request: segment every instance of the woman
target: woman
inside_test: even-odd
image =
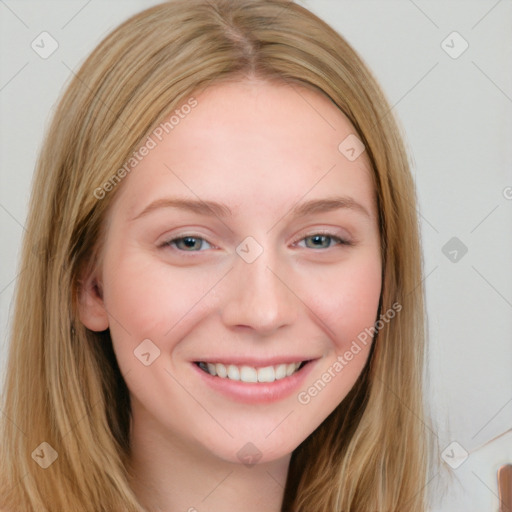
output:
[[[425,510],[429,448],[425,431],[422,390],[424,340],[421,259],[413,184],[401,138],[390,109],[371,74],[343,38],[303,7],[283,0],[174,0],[141,12],[112,32],[87,59],[61,100],[43,148],[34,185],[15,308],[4,403],[6,420],[2,436],[0,507],[6,510],[89,511],[183,510],[384,511]]]

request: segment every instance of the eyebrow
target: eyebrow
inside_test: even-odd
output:
[[[204,215],[213,215],[221,218],[232,216],[232,212],[226,204],[207,200],[197,200],[177,197],[175,198],[164,198],[156,200],[151,203],[131,220],[135,220],[155,210],[162,208],[176,208]],[[346,209],[355,211],[368,217],[372,217],[366,208],[351,197],[345,196],[334,196],[321,199],[310,200],[296,205],[288,212],[295,217],[301,217],[317,213],[323,213],[340,209]]]

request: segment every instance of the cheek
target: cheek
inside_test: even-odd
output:
[[[371,330],[376,321],[381,291],[381,264],[376,251],[351,260],[348,264],[322,276],[311,276],[317,284],[316,293],[309,295],[314,313],[322,320],[323,330],[327,337],[323,359],[301,388],[296,398],[300,408],[302,427],[310,433],[342,402],[353,387],[361,373],[368,358],[372,342]]]
[[[380,266],[376,266],[360,269],[348,276],[345,282],[346,286],[346,292],[343,296],[341,307],[341,314],[339,320],[341,330],[347,334],[351,340],[356,338],[365,328],[372,326],[375,322],[380,298],[381,288],[381,275]]]
[[[127,252],[123,257],[116,259],[115,263],[106,261],[104,274],[105,292],[104,301],[110,317],[110,328],[116,351],[122,359],[124,351],[130,354],[133,349],[145,339],[152,339],[162,351],[170,351],[177,340],[176,335],[180,330],[182,325],[201,312],[204,306],[201,301],[218,279],[215,273],[196,269],[171,267],[153,258],[139,254]]]
[[[315,312],[323,321],[326,328],[337,351],[343,350],[365,329],[375,324],[381,292],[381,267],[380,260],[373,256],[366,258],[362,257],[351,264],[325,275],[323,279],[317,280],[316,291],[311,299]]]
[[[208,313],[207,309],[212,307],[211,301],[205,298],[223,277],[223,269],[196,267],[171,267],[153,257],[149,257],[138,251],[127,248],[122,252],[118,252],[115,258],[106,258],[104,264],[104,302],[111,318],[110,327],[113,338],[132,350],[146,337],[167,345],[161,349],[171,350],[183,325]],[[365,328],[374,325],[381,289],[381,267],[377,252],[361,253],[342,265],[308,267],[297,272],[292,279],[298,296],[323,325],[337,351],[343,350]]]

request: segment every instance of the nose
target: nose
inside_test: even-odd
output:
[[[250,264],[237,256],[232,270],[228,276],[226,298],[222,310],[222,318],[224,323],[228,328],[239,327],[251,328],[261,334],[269,334],[284,326],[291,325],[297,318],[302,303],[293,292],[293,284],[289,270],[283,265],[278,265],[276,259],[270,256],[270,251],[264,250],[262,254]]]

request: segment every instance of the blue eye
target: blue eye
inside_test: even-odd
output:
[[[344,245],[351,245],[351,243],[338,237],[327,234],[317,233],[303,238],[299,241],[306,241],[306,247],[316,249],[324,249],[332,247],[331,242],[335,242],[335,244]],[[310,240],[312,243],[308,245],[307,240]]]
[[[203,242],[210,245],[207,241],[200,237],[190,236],[183,237],[178,237],[165,242],[161,246],[176,246],[179,250],[183,250],[185,252],[198,252],[198,250],[202,248]]]
[[[177,237],[164,242],[160,247],[174,247],[183,252],[202,252],[203,246],[205,243],[209,246],[205,248],[213,248],[205,239],[197,236],[189,235],[190,236]],[[299,242],[305,241],[305,247],[312,249],[328,249],[335,245],[343,245],[350,246],[352,243],[339,237],[330,234],[318,233],[299,239]]]

